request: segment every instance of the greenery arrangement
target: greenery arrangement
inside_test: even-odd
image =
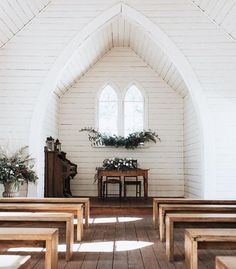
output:
[[[149,141],[156,143],[157,140],[161,141],[160,140],[159,135],[154,132],[150,130],[144,130],[139,132],[131,133],[126,137],[113,135],[111,136],[105,134],[98,131],[91,127],[87,127],[80,130],[80,133],[84,131],[88,132],[89,141],[90,141],[92,146],[100,146],[102,145],[116,147],[116,148],[120,147],[124,147],[127,149],[134,149],[138,147],[139,146],[144,145],[145,142],[151,142]]]
[[[21,148],[13,154],[11,155],[8,153],[6,149],[0,148],[0,182],[1,184],[12,183],[19,186],[25,182],[31,182],[36,183],[36,182],[38,178],[33,168],[32,160],[28,154],[26,154],[26,151],[28,147],[27,146]]]
[[[125,171],[138,168],[137,167],[137,160],[135,160],[131,158],[127,158],[121,159],[123,158],[119,158],[115,157],[117,158],[113,158],[105,159],[103,162],[103,168],[109,170],[120,170]]]

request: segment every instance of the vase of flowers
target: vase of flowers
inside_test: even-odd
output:
[[[13,154],[9,154],[6,149],[0,148],[0,183],[4,185],[3,197],[14,197],[19,196],[19,187],[25,183],[31,182],[36,183],[38,177],[33,169],[33,165],[32,161],[33,161],[30,157],[26,152],[28,147],[23,147],[17,151]]]

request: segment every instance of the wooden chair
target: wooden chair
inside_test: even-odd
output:
[[[118,195],[121,200],[122,194],[122,186],[121,177],[117,176],[119,177],[109,177],[107,176],[105,181],[103,181],[103,187],[102,185],[103,191],[103,198],[110,196],[117,196],[117,194],[109,194],[108,191],[109,190],[108,187],[110,185],[118,185],[119,189],[119,193]]]
[[[168,213],[166,216],[166,253],[169,261],[173,261],[174,259],[174,229],[175,227],[180,228],[195,228],[204,227],[208,228],[211,227],[213,228],[218,227],[227,228],[227,226],[232,229],[232,225],[235,229],[236,227],[236,214],[202,214],[196,213],[192,214],[192,213],[187,214],[179,213]]]
[[[235,269],[236,267],[236,257],[234,256],[217,256],[216,259],[216,269]]]
[[[43,198],[29,197],[31,198],[25,197],[19,197],[15,198],[0,198],[0,203],[46,203],[51,204],[49,203],[56,204],[82,204],[84,205],[85,223],[85,227],[89,227],[90,211],[90,199],[88,198],[83,197],[77,198],[53,198],[55,197],[49,198]]]
[[[0,212],[8,211],[23,212],[57,212],[72,213],[77,216],[77,240],[80,241],[82,240],[83,230],[83,208],[82,204],[52,204],[40,203],[42,204],[36,203],[1,203],[0,206]]]
[[[199,205],[203,204],[222,205],[236,205],[236,200],[214,200],[196,199],[178,198],[153,198],[153,220],[154,226],[157,230],[158,227],[159,219],[158,220],[159,214],[159,206],[162,204],[194,204]]]
[[[34,223],[34,227],[37,227],[42,225],[42,223],[49,222],[61,222],[65,224],[66,230],[66,261],[70,260],[73,254],[74,231],[74,214],[68,213],[36,213],[16,212],[0,212],[0,224],[9,225],[9,222],[16,222],[18,226],[20,222],[27,226],[33,222]]]
[[[3,268],[8,269],[6,268],[13,269],[30,269],[32,268],[31,263],[31,256],[13,255],[0,255],[0,268]]]
[[[4,248],[19,247],[37,247],[41,246],[46,248],[45,257],[45,269],[58,269],[58,229],[48,228],[0,228],[0,247],[6,249]]]
[[[198,249],[214,248],[215,249],[223,249],[226,247],[227,249],[232,248],[236,249],[236,229],[186,229],[185,232],[185,269],[198,269]]]
[[[197,205],[191,204],[192,205],[180,204],[161,204],[159,208],[159,226],[160,240],[163,241],[165,240],[165,234],[166,230],[165,221],[165,217],[167,213],[214,213],[232,213],[236,214],[236,205],[204,205],[206,204],[201,205]]]
[[[126,178],[134,178],[134,177],[130,177],[126,176],[124,178],[124,198],[126,198],[127,190],[127,185],[134,185],[136,188],[136,199],[138,196],[141,197],[141,188],[142,182],[138,180],[138,177],[135,177],[135,179],[136,180],[126,180]]]

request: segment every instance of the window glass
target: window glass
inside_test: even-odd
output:
[[[99,131],[108,135],[111,135],[118,134],[118,100],[117,95],[114,89],[109,85],[107,85],[103,90],[101,93],[99,100],[99,113],[98,117],[99,125]]]
[[[130,133],[131,133],[144,130],[144,99],[142,94],[138,88],[134,85],[132,85],[127,91],[125,96],[124,103],[124,134],[126,137]]]

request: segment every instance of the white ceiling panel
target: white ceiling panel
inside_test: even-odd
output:
[[[141,27],[130,22],[125,18],[120,15],[110,23],[105,26],[87,39],[83,45],[79,47],[77,53],[66,67],[62,77],[57,86],[55,92],[60,95],[66,91],[77,81],[97,62],[113,47],[129,47],[145,62],[168,84],[182,96],[184,97],[187,92],[186,86],[179,72],[159,47]]]

